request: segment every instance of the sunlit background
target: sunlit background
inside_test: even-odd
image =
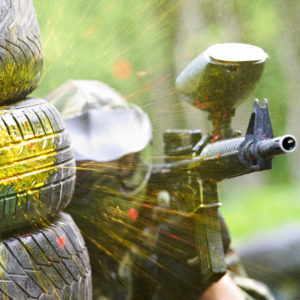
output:
[[[34,0],[39,21],[44,48],[44,73],[40,86],[33,94],[42,98],[69,79],[96,79],[111,85],[123,95],[125,100],[138,104],[151,116],[154,132],[154,158],[158,161],[163,154],[162,133],[166,128],[199,128],[205,132],[211,130],[206,114],[182,102],[176,93],[174,85],[175,78],[190,61],[212,44],[223,42],[244,42],[262,47],[269,55],[263,76],[253,93],[237,110],[233,126],[245,133],[254,98],[268,98],[274,132],[278,136],[287,133],[293,134],[300,140],[299,120],[300,112],[299,98],[300,92],[300,2],[295,0],[288,1],[270,0],[245,1],[179,0],[87,0],[78,1],[64,0],[38,1]],[[298,184],[300,177],[299,161],[300,153],[298,149],[295,153],[275,159],[272,171],[267,171],[262,174],[254,174],[225,181],[220,186],[220,199],[223,204],[222,210],[231,232],[234,243],[238,244],[251,235],[299,220],[300,204],[299,200],[300,188]]]

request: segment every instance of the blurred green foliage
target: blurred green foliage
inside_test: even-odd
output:
[[[180,0],[101,0],[78,1],[64,0],[39,1],[34,0],[40,25],[44,47],[44,73],[40,86],[33,95],[42,97],[70,79],[93,79],[102,81],[117,89],[125,98],[142,106],[151,115],[155,130],[154,139],[161,138],[162,130],[170,125],[178,127],[184,126],[187,118],[174,94],[174,82],[180,61],[188,61],[212,44],[222,42],[243,42],[261,46],[270,56],[263,77],[256,90],[250,97],[269,98],[271,114],[276,135],[284,134],[287,128],[293,134],[298,134],[298,128],[287,126],[288,121],[296,119],[299,111],[291,86],[287,65],[295,66],[299,65],[299,48],[293,36],[299,32],[298,19],[299,6],[296,1],[285,2],[277,0],[240,1]],[[297,165],[296,156],[290,158],[279,158],[268,178],[268,185],[255,189],[255,191],[234,189],[231,193],[224,193],[225,202],[224,211],[234,235],[240,235],[263,229],[297,217],[298,205],[294,200],[299,196],[299,190],[292,185],[286,185],[294,178],[293,168]],[[241,129],[245,129],[250,113],[252,100],[249,100],[243,116]],[[200,29],[189,30],[187,20],[190,24],[201,23]],[[196,117],[194,126],[201,128]],[[190,20],[189,16],[193,16],[194,20]],[[280,187],[275,186],[280,181]],[[181,47],[184,51],[176,50]]]
[[[268,185],[254,189],[238,187],[223,194],[222,200],[223,204],[221,210],[224,215],[228,226],[234,239],[238,238],[241,239],[259,232],[277,227],[289,222],[299,220],[300,202],[299,204],[300,191],[300,187],[296,186],[280,185],[276,186],[272,185]]]
[[[126,97],[143,106],[147,106],[146,101],[150,102],[147,92],[160,78],[161,70],[167,70],[173,63],[172,48],[172,37],[169,33],[175,25],[172,21],[177,5],[169,5],[173,1],[146,1],[124,0],[113,1],[109,0],[74,1],[68,0],[63,1],[53,0],[51,1],[35,1],[35,5],[41,30],[45,56],[44,65],[44,75],[40,87],[36,90],[35,95],[45,95],[66,81],[72,79],[93,79],[102,81],[114,87]]]

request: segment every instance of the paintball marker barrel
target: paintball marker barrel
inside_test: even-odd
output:
[[[191,157],[190,159],[183,159],[179,161],[166,163],[156,167],[156,172],[171,172],[175,169],[180,170],[196,169],[200,178],[208,178],[217,181],[242,175],[257,171],[271,169],[271,161],[274,156],[294,151],[297,143],[295,138],[291,135],[284,135],[284,136],[256,142],[252,140],[248,142],[245,137],[241,137],[229,139],[207,144],[199,155]],[[174,158],[178,160],[178,157]]]
[[[290,135],[284,135],[284,136],[260,142],[257,146],[257,152],[258,152],[260,156],[265,157],[274,156],[294,151],[296,147],[296,141],[294,137]]]
[[[207,177],[217,181],[250,173],[256,171],[271,169],[272,166],[271,161],[274,156],[294,151],[296,147],[296,139],[290,135],[286,135],[284,136],[256,142],[255,140],[248,141],[243,137],[225,140],[207,145],[200,154],[197,165],[201,174],[200,177]]]

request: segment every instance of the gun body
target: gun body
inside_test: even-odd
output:
[[[273,156],[294,151],[296,144],[295,138],[290,135],[274,138],[266,99],[261,107],[256,99],[255,101],[245,137],[235,137],[214,142],[211,136],[203,136],[199,130],[167,130],[164,135],[166,162],[153,168],[153,174],[160,174],[169,190],[176,195],[178,210],[191,218],[194,223],[194,241],[197,246],[197,263],[201,274],[203,289],[223,276],[226,271],[225,257],[218,208],[221,204],[218,199],[217,182],[225,179],[243,175],[253,172],[271,169]]]
[[[271,161],[274,156],[293,151],[296,144],[295,138],[289,134],[284,136],[262,141],[256,145],[251,141],[247,141],[245,137],[241,137],[229,139],[207,144],[203,149],[199,155],[192,153],[189,158],[184,158],[178,162],[178,156],[174,157],[174,162],[169,162],[173,159],[168,159],[169,163],[156,167],[158,169],[162,172],[170,172],[171,170],[180,169],[185,170],[197,169],[198,176],[201,178],[209,178],[215,181],[219,181],[230,178],[247,174],[252,172],[270,169],[272,168]]]
[[[226,250],[218,210],[220,203],[218,199],[217,186],[218,182],[225,179],[243,175],[253,172],[267,170],[272,168],[272,160],[274,156],[294,151],[296,144],[295,138],[289,135],[278,138],[274,138],[267,102],[264,98],[261,107],[258,100],[255,100],[245,137],[237,136],[231,128],[231,120],[239,103],[246,98],[260,78],[268,55],[261,48],[251,45],[235,43],[213,45],[203,52],[186,67],[177,78],[176,83],[177,90],[187,102],[197,108],[208,112],[213,125],[213,134],[203,136],[200,130],[178,130],[166,131],[164,135],[165,151],[165,163],[153,167],[153,175],[157,175],[159,182],[173,195],[179,215],[184,215],[192,220],[196,257],[190,260],[197,264],[201,277],[201,283],[203,291],[212,283],[220,278],[226,271],[225,254]]]

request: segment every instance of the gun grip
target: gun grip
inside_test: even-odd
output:
[[[207,284],[211,284],[221,278],[227,271],[221,230],[220,219],[218,212],[218,206],[219,206],[216,183],[209,181],[205,181],[203,182],[199,180],[200,187],[199,190],[200,192],[198,200],[198,209],[194,216],[195,220],[195,240],[199,248],[198,254],[199,256],[199,265],[201,274]]]

